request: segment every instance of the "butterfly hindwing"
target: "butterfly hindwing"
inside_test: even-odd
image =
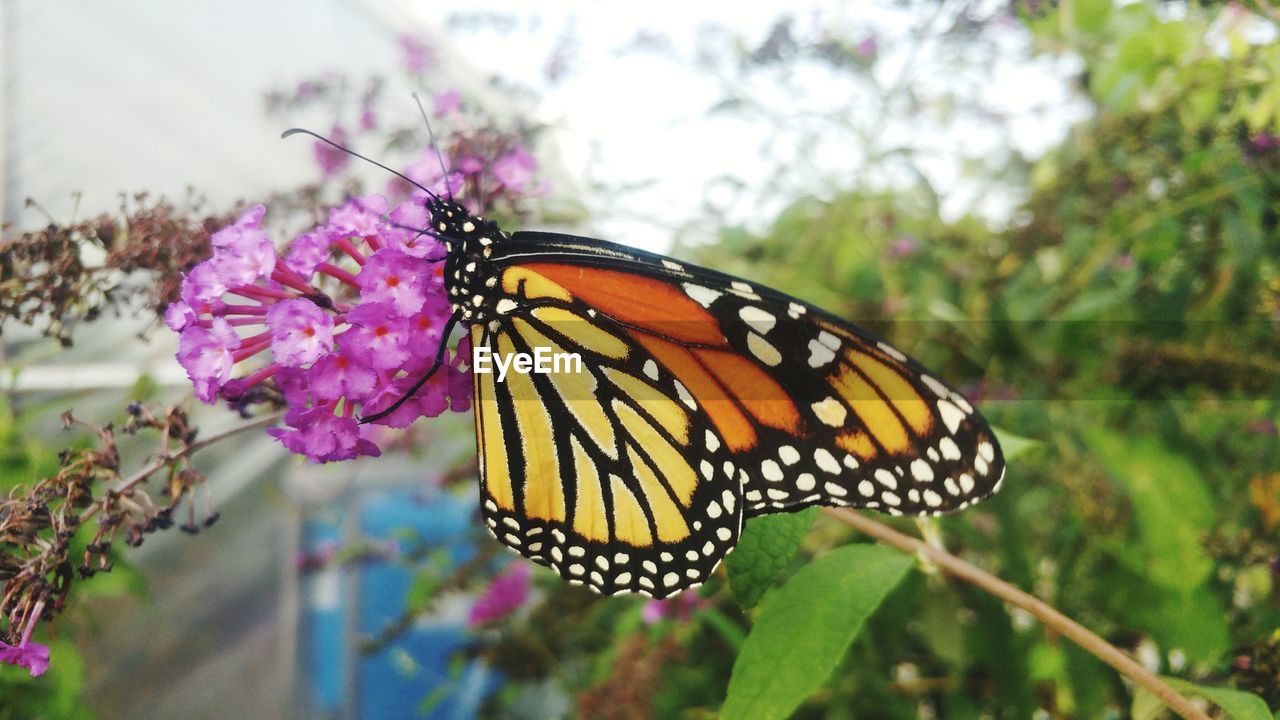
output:
[[[676,379],[605,317],[590,318],[587,308],[534,276],[516,271],[507,278],[513,290],[502,316],[485,327],[472,327],[472,343],[505,357],[518,353],[580,353],[581,368],[566,367],[546,373],[510,373],[500,382],[497,373],[474,372],[477,432],[480,453],[482,508],[488,528],[501,542],[569,579],[606,594],[628,590],[663,597],[703,582],[737,540],[742,520],[741,481],[726,446],[696,407],[683,403]]]

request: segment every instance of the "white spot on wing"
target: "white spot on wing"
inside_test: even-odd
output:
[[[779,458],[787,465],[793,465],[800,461],[800,454],[793,446],[786,445],[779,447],[778,454]]]
[[[818,467],[826,472],[837,476],[841,471],[840,465],[831,453],[825,449],[820,448],[814,451],[814,458]]]
[[[696,409],[696,403],[693,397],[685,387],[685,386],[677,380],[674,382],[677,393],[682,403],[691,409]]]
[[[739,317],[754,330],[762,334],[767,334],[776,324],[776,318],[771,314],[753,305],[746,305],[739,309]]]
[[[956,405],[947,400],[938,400],[937,405],[938,409],[944,423],[950,433],[954,434],[958,428],[965,415]]]
[[[708,452],[714,453],[720,446],[720,442],[714,433],[708,429],[705,434],[705,446]]]
[[[659,379],[658,369],[656,363],[651,359],[645,362],[643,369],[644,374],[655,381]]]
[[[928,375],[922,374],[920,378],[924,384],[930,388],[933,392],[941,398],[946,398],[950,395],[950,391],[946,386],[936,379]]]
[[[747,338],[747,346],[751,353],[762,362],[770,366],[776,366],[781,363],[782,357],[779,351],[771,344],[760,335],[754,332],[749,332]]]
[[[901,352],[884,342],[877,342],[877,347],[886,354],[900,362],[907,362],[907,357]]]
[[[823,345],[834,351],[840,349],[840,340],[834,335],[824,330],[819,332],[818,339]]]
[[[831,427],[841,427],[844,423],[847,417],[847,411],[843,404],[833,397],[828,397],[823,400],[812,404],[811,407],[815,415],[822,423]]]
[[[810,367],[817,368],[827,364],[835,358],[835,354],[833,350],[815,339],[810,341],[808,345],[810,352],[810,356],[808,360]]]
[[[911,463],[910,468],[912,475],[917,481],[924,482],[929,482],[933,480],[934,476],[933,469],[928,463],[921,459],[916,459]]]
[[[761,471],[764,479],[771,482],[778,482],[782,480],[784,476],[780,467],[775,461],[769,459],[761,462]]]
[[[710,307],[722,294],[721,292],[708,288],[690,283],[686,283],[684,286],[686,294],[692,299],[705,307]]]

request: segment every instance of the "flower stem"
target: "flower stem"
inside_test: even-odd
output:
[[[109,492],[128,495],[136,485],[146,481],[153,474],[178,460],[190,455],[203,448],[242,433],[274,424],[284,417],[284,411],[278,411],[256,418],[251,421],[208,436],[174,451],[164,452],[111,489]],[[81,525],[102,509],[102,503],[94,503],[81,514],[79,518]]]
[[[941,549],[905,534],[887,525],[847,509],[823,508],[828,515],[884,543],[904,551],[922,555],[946,572],[1030,613],[1046,625],[1069,639],[1153,694],[1180,716],[1188,720],[1209,720],[1208,716],[1129,656],[1094,633],[1046,603],[1003,580]]]

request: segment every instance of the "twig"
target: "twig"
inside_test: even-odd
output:
[[[190,455],[203,448],[235,435],[275,423],[283,417],[285,411],[279,411],[256,418],[250,422],[217,433],[173,451],[164,452],[109,490],[107,494],[127,494],[138,484],[145,481],[153,474],[178,460]],[[79,518],[82,523],[95,515],[103,506],[99,503],[95,503],[84,511]]]
[[[1189,701],[1116,647],[1046,603],[999,578],[941,549],[929,545],[877,521],[847,509],[823,508],[828,515],[882,542],[907,552],[921,554],[946,572],[974,585],[1015,606],[1023,609],[1153,694],[1180,716],[1188,720],[1210,720]]]

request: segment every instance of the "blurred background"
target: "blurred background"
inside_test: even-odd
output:
[[[1003,435],[1010,480],[995,500],[937,523],[952,550],[1056,606],[1162,674],[1255,692],[1280,709],[1280,449],[1277,445],[1280,163],[1280,14],[1267,3],[890,1],[855,3],[458,3],[385,1],[113,3],[0,1],[0,155],[5,235],[108,213],[123,218],[166,197],[178,215],[227,218],[246,202],[267,201],[281,239],[306,229],[346,195],[386,189],[386,174],[278,136],[286,127],[311,127],[399,169],[434,161],[411,92],[421,94],[441,138],[503,132],[537,158],[528,193],[496,214],[506,226],[566,230],[680,256],[796,294],[885,336],[961,387]],[[222,520],[196,537],[167,531],[118,556],[115,571],[82,584],[75,606],[55,624],[53,669],[40,680],[0,666],[0,717],[605,717],[715,717],[752,612],[719,576],[700,591],[667,602],[595,597],[495,547],[477,521],[471,419],[457,415],[420,423],[384,458],[317,466],[292,458],[270,438],[242,436],[199,455]],[[804,718],[1152,718],[1161,712],[1089,655],[972,587],[917,572],[875,616],[823,693],[799,710]],[[65,314],[3,324],[0,490],[56,472],[58,450],[86,439],[57,433],[59,411],[106,423],[134,399],[177,403],[190,389],[147,293],[120,292],[67,307]],[[855,537],[819,516],[789,567]],[[210,432],[236,424],[233,412],[201,407],[196,417]],[[106,283],[144,287],[149,276],[106,266]],[[103,267],[106,253],[85,247],[83,263]]]

